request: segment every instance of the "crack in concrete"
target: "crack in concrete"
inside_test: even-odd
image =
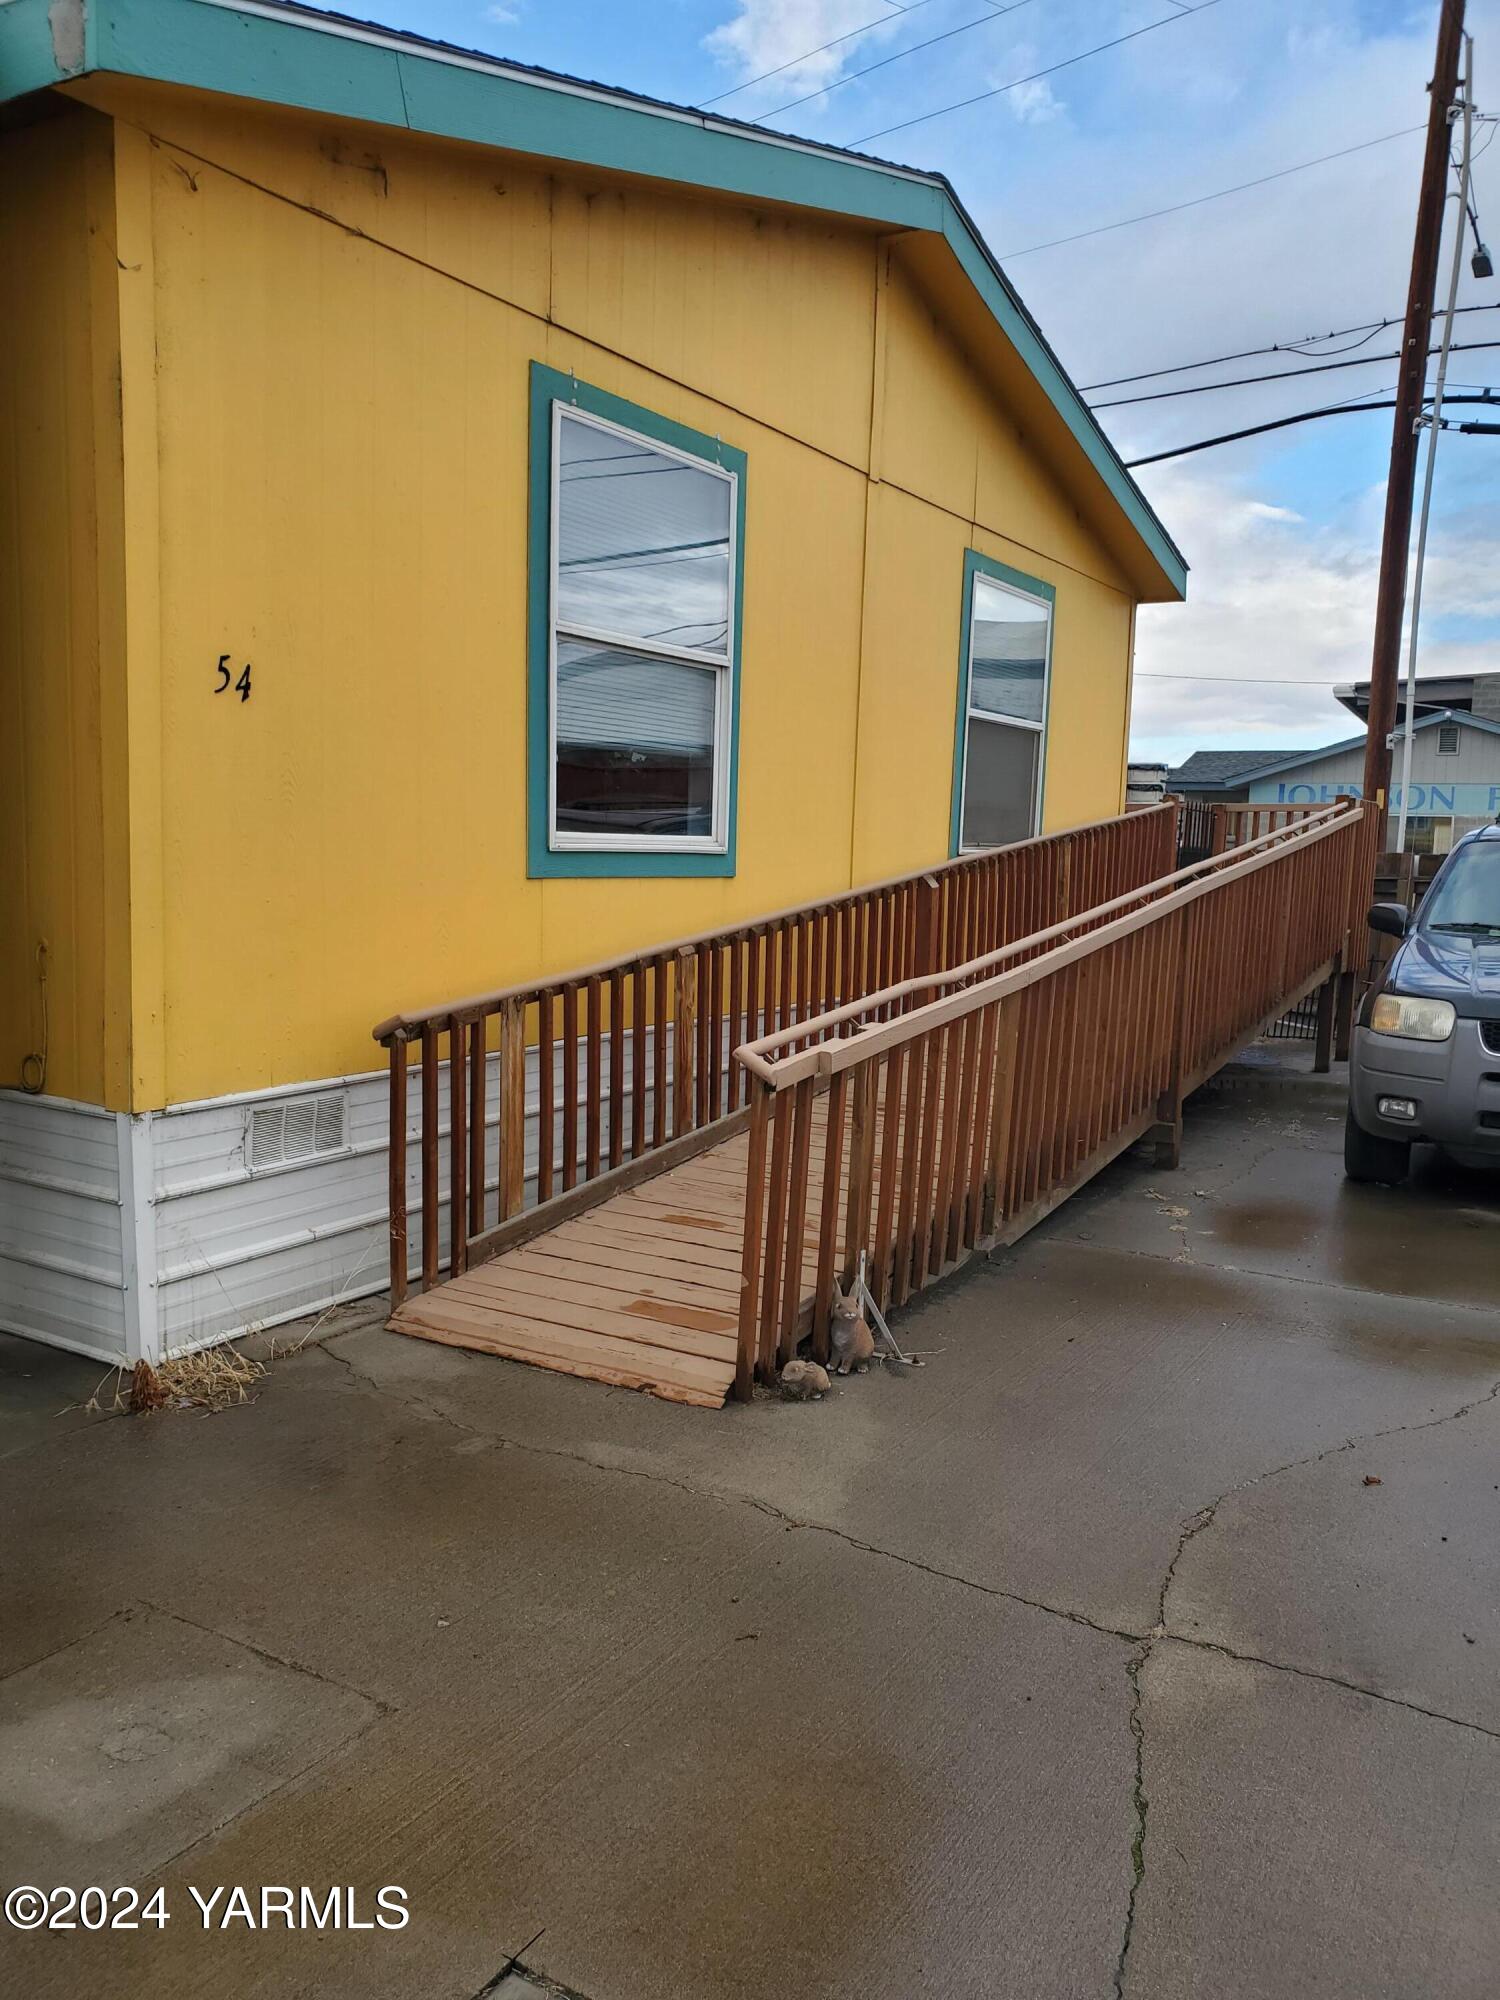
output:
[[[1126,1666],[1138,1702],[1138,1676],[1163,1637],[1195,1650],[1206,1651],[1351,1692],[1487,1736],[1500,1736],[1482,1723],[1425,1708],[1402,1697],[1304,1667],[1234,1650],[1222,1643],[1170,1628],[1166,1603],[1180,1563],[1189,1545],[1214,1522],[1219,1507],[1227,1500],[1276,1477],[1391,1436],[1450,1425],[1500,1397],[1500,1381],[1450,1413],[1353,1437],[1319,1452],[1279,1465],[1233,1485],[1180,1523],[1176,1545],[1159,1587],[1154,1625],[1146,1631],[1108,1624],[1076,1609],[992,1584],[860,1538],[832,1524],[795,1515],[758,1496],[700,1484],[663,1472],[599,1460],[582,1452],[519,1440],[462,1420],[422,1397],[389,1388],[326,1345],[319,1350],[340,1364],[356,1384],[373,1394],[442,1423],[464,1435],[480,1437],[504,1449],[563,1460],[600,1473],[615,1474],[666,1486],[697,1499],[750,1508],[786,1527],[827,1536],[861,1552],[896,1563],[932,1578],[1030,1609],[1141,1649]]]
[[[1158,1611],[1158,1624],[1167,1629],[1167,1597],[1176,1577],[1177,1566],[1191,1541],[1214,1522],[1219,1508],[1227,1501],[1251,1491],[1269,1481],[1394,1436],[1418,1433],[1456,1423],[1500,1397],[1500,1379],[1496,1379],[1487,1390],[1471,1398],[1451,1412],[1352,1436],[1336,1444],[1257,1473],[1229,1487],[1183,1523],[1176,1550],[1164,1576]],[[1188,1643],[1198,1643],[1175,1632],[1172,1636]]]
[[[1273,1479],[1389,1437],[1447,1426],[1500,1397],[1500,1379],[1453,1411],[1363,1434],[1265,1470],[1233,1485],[1180,1523],[1176,1543],[1158,1588],[1155,1625],[1145,1633],[1108,1625],[1076,1610],[987,1583],[875,1544],[827,1523],[797,1517],[756,1496],[699,1485],[673,1475],[601,1461],[568,1448],[522,1442],[462,1421],[424,1398],[391,1390],[325,1343],[319,1351],[343,1365],[351,1380],[372,1394],[411,1408],[467,1435],[482,1436],[507,1449],[563,1459],[597,1472],[614,1473],[668,1486],[697,1498],[749,1507],[791,1528],[826,1535],[866,1554],[892,1561],[939,1580],[1048,1615],[1136,1647],[1125,1666],[1130,1689],[1129,1724],[1133,1749],[1131,1875],[1119,1950],[1113,1973],[1114,2000],[1124,2000],[1128,1964],[1147,1867],[1146,1841],[1149,1804],[1145,1770],[1146,1726],[1143,1675],[1161,1639],[1385,1703],[1413,1714],[1500,1741],[1500,1731],[1330,1674],[1242,1652],[1221,1643],[1170,1630],[1167,1603],[1181,1562],[1192,1541],[1215,1524],[1219,1508],[1228,1500]]]
[[[1480,1735],[1500,1743],[1500,1730],[1475,1721],[1432,1709],[1397,1695],[1379,1690],[1317,1669],[1300,1667],[1236,1649],[1225,1643],[1197,1638],[1190,1638],[1168,1631],[1159,1635],[1175,1643],[1217,1654],[1240,1663],[1259,1666],[1269,1670],[1334,1688],[1405,1710],[1410,1713]]]
[[[468,1424],[422,1399],[389,1389],[358,1368],[352,1361],[325,1346],[322,1351],[341,1363],[356,1383],[382,1398],[413,1409],[470,1436],[483,1437],[505,1449],[563,1460],[597,1472],[615,1474],[669,1487],[695,1498],[754,1510],[788,1528],[829,1536],[856,1550],[894,1562],[935,1579],[1032,1609],[1127,1643],[1139,1643],[1145,1634],[1098,1621],[1079,1611],[1005,1589],[865,1540],[828,1523],[797,1516],[758,1496],[695,1483],[667,1473],[600,1460],[562,1446],[541,1445]]]
[[[1132,1804],[1134,1828],[1131,1844],[1132,1875],[1120,1947],[1114,1970],[1113,1982],[1116,2000],[1123,2000],[1125,1968],[1133,1937],[1138,1897],[1145,1875],[1145,1837],[1149,1803],[1145,1788],[1143,1695],[1139,1678],[1150,1656],[1155,1639],[1148,1639],[1145,1645],[1128,1661],[1126,1670],[1131,1689],[1129,1725],[1133,1742],[1134,1760],[1132,1787]]]
[[[255,1641],[219,1629],[189,1615],[143,1597],[135,1597],[132,1602],[157,1616],[177,1621],[205,1635],[250,1652],[265,1662],[308,1677],[338,1692],[350,1694],[370,1704],[381,1717],[399,1712],[397,1706],[363,1689],[342,1681],[300,1661],[277,1653]]]
[[[1336,1445],[1268,1469],[1231,1486],[1180,1524],[1176,1545],[1159,1587],[1156,1624],[1126,1668],[1132,1691],[1129,1723],[1135,1747],[1135,1771],[1132,1798],[1135,1824],[1131,1847],[1132,1877],[1114,1980],[1115,2000],[1124,2000],[1126,1965],[1134,1935],[1138,1898],[1146,1873],[1145,1842],[1149,1802],[1145,1784],[1145,1710],[1141,1677],[1161,1639],[1358,1695],[1500,1741],[1500,1731],[1328,1673],[1242,1652],[1226,1644],[1172,1631],[1168,1617],[1168,1599],[1182,1559],[1191,1543],[1214,1524],[1222,1504],[1271,1480],[1387,1438],[1451,1425],[1500,1397],[1500,1378],[1487,1390],[1448,1413],[1348,1438]]]

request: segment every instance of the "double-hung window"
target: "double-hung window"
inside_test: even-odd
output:
[[[539,366],[534,371],[534,450],[544,442],[546,457],[546,632],[533,635],[533,707],[545,706],[545,774],[532,788],[532,873],[732,873],[743,455]],[[545,650],[545,688],[535,670],[541,639]],[[538,717],[533,713],[533,767]],[[539,524],[533,515],[534,559]]]
[[[965,563],[964,614],[951,844],[955,853],[1028,839],[1039,830],[1045,756],[1054,597],[1052,587],[969,551]]]

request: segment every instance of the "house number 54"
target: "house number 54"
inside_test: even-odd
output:
[[[237,678],[233,678],[230,663],[231,655],[225,654],[220,656],[217,665],[218,680],[214,690],[215,694],[227,691],[232,687],[239,695],[242,702],[249,699],[251,691],[251,664],[246,662]]]

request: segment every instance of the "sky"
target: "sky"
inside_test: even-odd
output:
[[[1403,313],[1422,141],[1437,13],[1430,0],[912,0],[353,0],[344,10],[471,47],[734,114],[947,174],[1075,381],[1097,402],[1341,358],[1362,363],[1277,384],[1228,388],[1100,411],[1100,420],[1126,460],[1322,404],[1390,393],[1400,329],[1316,339]],[[1331,685],[1367,676],[1391,413],[1380,411],[1301,425],[1142,469],[1136,476],[1192,566],[1187,604],[1141,608],[1131,752],[1175,762],[1197,748],[1312,746],[1354,733]],[[1418,673],[1500,669],[1500,439],[1448,433],[1439,448]],[[1465,254],[1459,302],[1456,341],[1497,344],[1453,354],[1448,390],[1500,386],[1500,280],[1475,280]],[[1500,0],[1469,0],[1477,107],[1500,113]],[[1148,370],[1295,341],[1305,355],[1268,355],[1109,389],[1091,386]],[[1474,166],[1480,227],[1500,245],[1500,152]],[[1362,149],[1217,200],[1201,198],[1353,146]],[[1197,204],[1122,228],[1105,227],[1186,201]],[[1480,125],[1476,150],[1486,150],[1497,127]]]

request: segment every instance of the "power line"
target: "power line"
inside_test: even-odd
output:
[[[860,69],[852,71],[811,92],[762,114],[762,122],[828,94],[834,90],[913,54],[1001,18],[1027,5],[1033,4],[1033,0],[1011,0],[1009,5],[994,6],[992,12],[905,48]],[[1208,0],[1208,4],[1216,4],[1216,0]]]
[[[919,125],[1042,79],[1097,54],[1122,45],[1165,26],[1184,20],[1221,3],[1221,0],[1198,0],[1198,4],[1085,50],[1023,77],[860,137],[848,143],[858,146]]]
[[[886,0],[892,12],[832,38],[828,41],[707,99],[697,101],[696,109],[707,108],[787,70],[794,68],[818,55],[882,26],[893,25],[903,16],[931,4],[933,0],[909,0],[909,4],[901,5],[899,0]]]
[[[1391,409],[1396,407],[1395,401],[1389,397],[1381,401],[1355,401],[1306,411],[1264,422],[1125,462],[1128,470],[1194,453],[1216,446],[1328,416]],[[1481,394],[1448,396],[1445,400],[1451,404],[1495,404],[1500,401],[1500,391]]]
[[[1091,408],[1098,411],[1258,384],[1282,381],[1320,373],[1389,362],[1401,359],[1400,352],[1358,356],[1250,376],[1150,392],[1093,404]],[[1479,341],[1470,343],[1451,343],[1450,351],[1492,350],[1500,346],[1500,341]],[[1438,348],[1431,347],[1428,354],[1438,353]]]
[[[1344,681],[1302,680],[1285,677],[1268,677],[1196,674],[1179,674],[1139,670],[1134,675],[1135,680],[1148,678],[1176,681],[1263,685],[1278,685],[1313,688],[1329,688],[1349,685]]]
[[[1323,335],[1309,334],[1296,340],[1272,343],[1255,349],[1237,351],[1189,363],[1144,370],[1120,378],[1110,378],[1082,386],[1081,393],[1087,394],[1100,389],[1129,385],[1139,381],[1280,353],[1306,354],[1308,349],[1318,343],[1359,333],[1367,340],[1392,325],[1400,324],[1399,317],[1388,317],[1346,328],[1334,329]],[[1456,307],[1458,313],[1500,310],[1500,304],[1474,304]],[[1309,354],[1308,359],[1320,358],[1315,354]]]
[[[1029,255],[1170,215],[1233,195],[1410,135],[1426,128],[1413,126],[1346,147],[1200,197],[1196,197],[1106,224],[1093,227],[1002,254],[1002,262],[1008,262]]]

